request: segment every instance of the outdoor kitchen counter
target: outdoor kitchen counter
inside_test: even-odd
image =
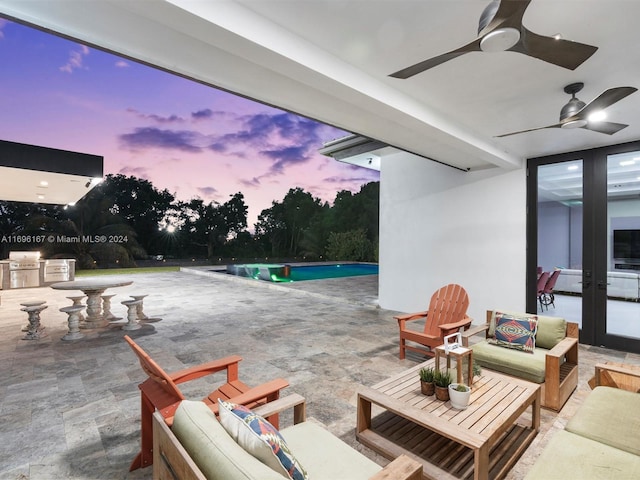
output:
[[[52,284],[50,288],[58,290],[81,290],[87,297],[87,313],[84,328],[98,328],[106,326],[110,323],[103,317],[101,297],[107,289],[131,285],[133,281],[112,280],[104,279],[87,279],[85,280],[78,280],[67,282],[61,282]]]

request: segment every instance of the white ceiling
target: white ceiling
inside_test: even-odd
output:
[[[549,129],[497,139],[498,134],[557,123],[560,108],[571,98],[562,91],[566,84],[584,81],[585,87],[577,96],[587,103],[610,87],[640,86],[640,33],[631,19],[640,18],[640,1],[625,0],[532,0],[522,22],[529,30],[542,35],[562,34],[563,38],[596,46],[600,49],[574,72],[514,52],[470,53],[406,80],[388,77],[390,73],[469,43],[476,38],[478,19],[490,0],[212,0],[208,1],[186,0],[0,0],[0,13],[181,74],[351,131],[460,168],[519,167],[525,158],[588,148],[640,139],[640,91],[607,109],[608,120],[631,125],[612,136],[586,130]]]

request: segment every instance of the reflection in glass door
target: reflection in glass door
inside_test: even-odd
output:
[[[600,339],[601,343],[607,345],[613,344],[623,348],[628,341],[640,339],[640,257],[640,150],[607,156],[607,163],[607,266],[606,281],[598,283],[598,288],[607,290],[606,325],[604,338]]]
[[[582,325],[582,286],[583,250],[583,159],[572,160],[537,166],[537,285],[538,295],[537,310],[539,314],[559,316]],[[558,278],[554,280],[554,271],[560,271],[555,274]]]

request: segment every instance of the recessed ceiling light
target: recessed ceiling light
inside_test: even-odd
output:
[[[633,165],[635,164],[635,160],[624,160],[626,161],[622,161],[618,164],[621,166],[628,166]]]
[[[37,197],[38,199],[43,200],[45,197],[46,196],[42,194],[38,194]]]
[[[570,171],[573,171],[578,170],[579,167],[576,165],[571,165],[566,168]]]
[[[48,186],[48,182],[44,180],[43,180],[39,182],[40,186]]]
[[[554,39],[559,40],[563,38],[561,33],[556,33],[553,37]]]

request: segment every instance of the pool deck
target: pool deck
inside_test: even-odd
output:
[[[120,303],[130,295],[145,294],[145,313],[163,320],[129,333],[168,372],[231,354],[242,355],[240,378],[253,385],[281,376],[291,382],[288,391],[302,394],[307,400],[307,415],[325,424],[330,431],[382,465],[387,462],[355,441],[356,390],[359,385],[371,385],[423,361],[422,357],[409,355],[406,360],[398,360],[397,324],[392,318],[395,313],[377,307],[377,275],[277,284],[216,273],[201,267],[155,274],[117,275],[119,279],[134,280],[131,286],[111,289],[113,312],[123,317],[125,310]],[[128,468],[139,447],[139,392],[136,385],[146,378],[122,337],[126,332],[112,326],[88,334],[84,340],[65,342],[60,339],[66,331],[66,315],[58,310],[71,303],[64,292],[46,287],[1,291],[0,320],[0,479],[151,479],[151,468],[128,472]],[[640,356],[596,348],[580,346],[580,385],[560,414],[543,410],[541,432],[507,478],[520,479],[553,433],[564,425],[588,393],[587,381],[596,362],[611,360],[640,364]],[[48,335],[39,340],[21,340],[27,315],[20,311],[20,301],[44,299],[50,307],[41,314]],[[212,389],[211,378],[183,385],[187,398],[199,398]]]

